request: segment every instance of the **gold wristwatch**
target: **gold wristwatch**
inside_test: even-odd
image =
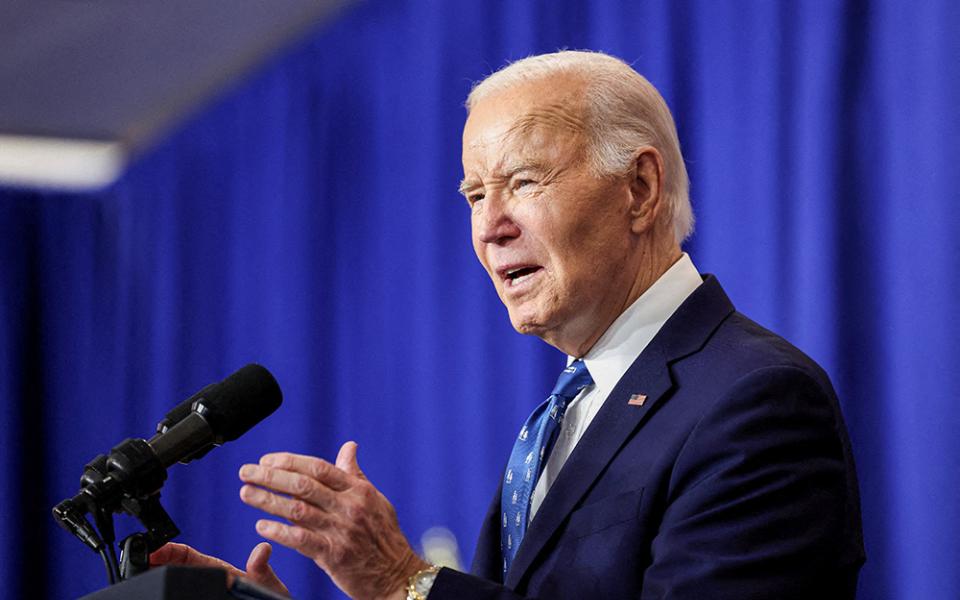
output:
[[[421,570],[409,578],[408,581],[406,600],[426,600],[440,569],[439,566],[433,565],[428,568]]]

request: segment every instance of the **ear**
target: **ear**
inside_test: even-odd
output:
[[[630,211],[633,233],[647,233],[656,223],[663,206],[662,198],[663,160],[658,150],[652,147],[647,146],[640,148],[637,152],[630,175],[631,204]]]

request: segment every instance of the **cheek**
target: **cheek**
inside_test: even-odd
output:
[[[571,236],[558,249],[563,254],[562,262],[566,266],[560,271],[568,277],[577,281],[571,283],[583,283],[587,285],[595,285],[588,282],[605,281],[624,267],[624,258],[627,250],[628,238],[621,223],[599,222],[586,218],[571,232]]]

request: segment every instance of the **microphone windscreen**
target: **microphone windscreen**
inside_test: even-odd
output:
[[[250,364],[243,367],[219,383],[204,389],[203,397],[196,400],[197,409],[205,418],[218,439],[224,441],[233,441],[275,411],[282,403],[282,393],[276,380],[265,367],[255,364]]]
[[[191,414],[194,402],[203,397],[219,384],[214,383],[206,386],[182,402],[166,413],[165,417],[157,424],[156,433],[162,434]]]

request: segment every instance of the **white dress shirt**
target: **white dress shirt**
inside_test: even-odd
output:
[[[530,520],[534,516],[563,466],[604,402],[630,366],[680,305],[702,282],[702,278],[688,255],[684,254],[649,288],[615,320],[583,359],[595,383],[583,389],[568,405],[557,440],[534,490],[531,499]],[[576,357],[568,357],[569,365]]]

